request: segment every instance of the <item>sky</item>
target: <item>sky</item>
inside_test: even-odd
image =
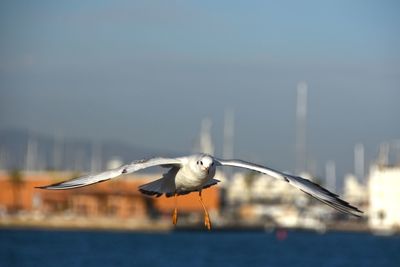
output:
[[[308,83],[307,159],[320,175],[324,175],[324,165],[329,160],[335,160],[339,175],[353,171],[353,150],[356,143],[364,144],[368,163],[376,157],[379,144],[400,139],[399,108],[400,92],[400,3],[395,1],[131,1],[1,1],[0,9],[0,129],[21,128],[50,135],[97,140],[118,140],[155,149],[183,152],[190,151],[200,129],[201,120],[206,117],[212,120],[212,135],[216,148],[215,154],[220,156],[222,150],[223,120],[225,109],[233,109],[235,116],[234,157],[250,160],[283,170],[293,171],[295,166],[295,138],[296,86],[301,80]]]

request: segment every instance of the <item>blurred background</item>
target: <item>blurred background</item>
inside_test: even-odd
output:
[[[296,264],[311,266],[367,266],[363,253],[370,255],[372,266],[396,266],[400,259],[393,251],[400,249],[400,126],[398,118],[400,111],[400,4],[396,1],[280,1],[1,1],[0,6],[0,257],[9,266],[29,266],[59,264],[63,266],[140,265],[166,265],[157,258],[170,257],[174,266],[182,266],[181,258],[198,266],[212,266],[225,263],[231,266],[283,266]],[[80,174],[113,168],[132,161],[154,156],[180,156],[195,152],[206,152],[218,157],[243,159],[308,178],[338,193],[366,213],[362,218],[349,217],[311,199],[301,192],[267,176],[225,168],[216,174],[221,184],[203,191],[216,234],[205,233],[202,209],[196,194],[179,197],[179,226],[173,227],[170,216],[175,202],[169,199],[144,197],[137,190],[138,186],[161,176],[164,170],[155,168],[87,188],[58,192],[38,190],[33,187],[75,177]],[[108,259],[91,245],[101,243],[144,243],[135,254],[136,261],[130,261],[130,250],[116,253],[112,247]],[[248,250],[240,248],[234,261],[224,245],[250,243]],[[150,256],[144,252],[157,240],[173,244],[169,252],[160,244]],[[316,249],[295,250],[313,242],[328,261],[315,260]],[[71,262],[65,254],[75,244],[76,259]],[[273,261],[268,256],[291,253],[292,257]],[[52,251],[53,258],[39,257],[45,248]],[[337,248],[337,242],[348,244],[352,249]],[[259,248],[272,246],[272,255]],[[34,250],[24,238],[39,245]],[[194,256],[199,249],[203,256],[202,261]],[[127,234],[110,234],[110,230],[122,231]],[[97,256],[89,260],[83,251]],[[204,242],[215,246],[209,249],[203,247]],[[51,246],[57,242],[59,250]]]

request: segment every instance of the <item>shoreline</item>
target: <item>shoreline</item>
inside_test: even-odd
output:
[[[106,231],[121,231],[144,232],[167,232],[171,231],[172,226],[169,225],[169,222],[161,221],[139,220],[117,220],[109,218],[74,218],[70,219],[48,218],[45,220],[36,220],[16,218],[9,218],[5,219],[3,217],[0,221],[0,228],[3,229],[9,228],[20,229],[38,229],[61,230],[71,230]]]
[[[90,231],[132,232],[151,233],[161,233],[201,231],[208,232],[202,223],[189,223],[181,222],[175,227],[169,219],[157,220],[150,220],[146,219],[138,220],[129,219],[123,220],[117,220],[114,218],[67,218],[53,217],[37,220],[39,219],[9,217],[0,219],[0,229],[41,229],[45,230]],[[267,232],[272,232],[281,229],[291,231],[308,231],[322,234],[330,232],[342,232],[363,233],[389,235],[395,235],[400,233],[395,231],[383,232],[377,232],[369,228],[367,224],[343,222],[337,223],[337,222],[326,226],[323,230],[319,229],[299,227],[284,227],[267,224],[242,224],[244,223],[221,225],[214,225],[211,232],[238,232],[242,231]]]

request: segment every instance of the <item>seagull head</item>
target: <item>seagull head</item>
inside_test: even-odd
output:
[[[198,168],[203,172],[205,172],[209,173],[210,168],[214,167],[215,165],[214,161],[212,157],[208,155],[201,155],[197,160],[196,165],[197,163]]]

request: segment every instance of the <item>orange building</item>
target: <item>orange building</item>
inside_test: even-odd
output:
[[[63,180],[69,179],[77,175],[70,173],[51,172],[21,173],[22,177],[20,182],[12,182],[8,173],[0,172],[0,210],[11,212],[18,210],[31,211],[39,211],[45,214],[55,214],[67,211],[77,215],[88,216],[92,217],[101,216],[124,218],[128,218],[133,217],[137,218],[146,217],[151,213],[166,214],[171,214],[175,204],[174,198],[167,198],[164,196],[157,198],[142,195],[138,190],[138,186],[158,177],[153,175],[141,176],[128,176],[82,188],[70,190],[56,190],[58,191],[36,189],[35,186],[41,186]],[[198,199],[198,192],[178,197],[178,207],[180,213],[202,213],[203,209]],[[203,200],[210,212],[219,210],[219,196],[217,186],[214,186],[203,191]]]
[[[195,192],[185,195],[179,196],[177,200],[177,205],[180,212],[186,213],[203,212],[203,209],[199,201],[199,197],[197,192]],[[216,186],[203,190],[202,195],[203,201],[208,210],[212,212],[219,210],[219,193]],[[163,213],[171,213],[175,206],[175,201],[174,197],[167,198],[164,196],[155,199],[154,203],[157,210]]]

